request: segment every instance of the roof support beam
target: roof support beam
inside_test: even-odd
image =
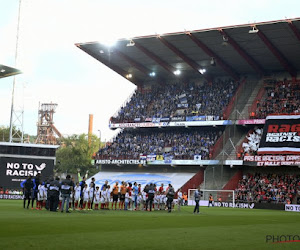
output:
[[[173,75],[174,75],[174,71],[176,71],[176,68],[175,68],[171,65],[168,64],[156,55],[141,45],[137,42],[135,40],[135,47],[136,47],[141,51],[147,56],[150,58],[162,67],[167,71]]]
[[[117,54],[125,60],[134,67],[138,69],[139,71],[148,76],[149,76],[150,72],[146,67],[139,63],[134,60],[120,51],[115,48],[114,47],[114,52]]]
[[[194,61],[188,57],[181,51],[172,44],[162,37],[160,36],[158,36],[158,38],[161,42],[178,56],[193,69],[199,74],[201,74],[207,81],[211,81],[210,77],[209,77],[205,75],[200,73],[199,69],[203,68]]]
[[[232,39],[224,30],[221,29],[219,30],[222,35],[228,39],[228,43],[232,45],[232,46],[244,59],[254,70],[262,76],[263,74],[264,76],[264,71],[260,65],[256,62],[255,62],[253,58],[246,53],[237,43],[237,42]]]
[[[278,60],[285,69],[286,70],[289,72],[292,77],[296,77],[297,74],[295,69],[294,68],[287,60],[282,54],[272,43],[265,35],[260,29],[257,33],[260,38],[265,44],[273,54]]]
[[[295,35],[298,39],[300,42],[300,32],[299,31],[296,27],[292,22],[293,21],[288,21],[288,24],[291,29],[294,33]]]
[[[187,33],[188,37],[190,37],[193,42],[199,47],[208,55],[211,57],[215,58],[219,66],[226,72],[235,80],[238,80],[239,78],[238,74],[227,64],[216,54],[210,49],[202,42],[191,33]]]
[[[77,47],[84,51],[88,54],[96,59],[105,65],[109,68],[110,68],[117,73],[127,79],[127,80],[140,87],[143,86],[143,82],[139,79],[134,76],[131,78],[127,78],[128,72],[125,71],[121,68],[113,64],[106,59],[97,54],[82,46],[82,47],[78,44],[76,44]]]

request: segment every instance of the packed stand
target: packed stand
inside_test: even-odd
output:
[[[297,189],[300,185],[300,176],[292,175],[264,174],[258,173],[244,175],[242,181],[241,179],[236,190],[236,197],[237,201],[248,202],[264,202],[281,203],[285,203],[289,204],[293,202],[293,200],[297,193]]]
[[[254,118],[264,118],[268,115],[273,114],[300,114],[300,82],[296,82],[294,83],[290,81],[285,80],[283,81],[279,81],[274,84],[270,85],[270,84],[266,86],[266,96],[265,100],[261,101],[257,101],[257,107]]]
[[[110,119],[112,123],[140,122],[147,121],[152,121],[152,118],[162,118],[183,117],[183,121],[186,116],[213,116],[215,121],[223,118],[223,109],[227,106],[235,92],[240,82],[235,82],[232,80],[223,81],[219,80],[210,84],[206,83],[202,85],[193,83],[187,84],[178,84],[162,86],[152,86],[152,90],[137,90],[130,100],[125,106],[121,108],[117,116]]]
[[[221,131],[217,130],[168,130],[163,131],[151,129],[151,130],[137,132],[133,130],[124,130],[114,139],[112,143],[108,143],[105,148],[99,150],[97,154],[97,159],[139,159],[141,155],[148,155],[152,154],[159,155],[166,155],[166,154],[174,159],[194,159],[195,154],[201,156],[201,159],[209,159],[210,153],[210,149],[215,143],[222,133]]]

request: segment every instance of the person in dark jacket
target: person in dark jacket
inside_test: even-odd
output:
[[[32,201],[31,206],[33,210],[34,205],[34,201],[37,200],[38,187],[41,183],[41,175],[39,172],[33,179],[34,187],[32,191],[32,195],[31,197]]]
[[[27,210],[29,208],[32,192],[34,188],[34,184],[32,180],[32,177],[30,176],[24,181],[20,183],[22,184],[20,184],[23,189],[24,197],[24,202],[23,206],[25,209],[26,200],[28,200],[27,206]]]
[[[80,182],[79,184],[81,187],[80,203],[79,207],[82,208],[83,208],[83,190],[86,183],[86,177],[84,176]]]
[[[167,205],[169,214],[170,213],[172,209],[172,203],[174,198],[175,192],[175,191],[172,185],[170,184],[169,183],[169,187],[166,194],[167,200]]]
[[[64,179],[61,183],[61,189],[62,203],[61,212],[63,212],[65,203],[66,203],[66,213],[70,213],[69,210],[69,203],[70,195],[73,189],[73,183],[72,183],[70,175],[67,175],[65,181]]]
[[[194,210],[194,215],[197,211],[197,214],[199,214],[199,203],[201,196],[202,192],[201,194],[200,187],[195,191],[194,196],[195,202],[196,204]]]
[[[50,198],[50,211],[55,212],[57,212],[57,209],[59,201],[59,193],[61,185],[60,185],[59,181],[59,177],[55,177],[57,178],[55,180],[50,182],[49,192]]]
[[[148,195],[148,197],[146,201],[146,210],[150,211],[152,211],[152,206],[155,193],[155,188],[153,184],[151,182],[149,186],[147,189],[145,187],[145,191]],[[149,210],[148,209],[148,205],[150,206]]]

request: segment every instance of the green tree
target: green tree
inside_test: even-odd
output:
[[[0,126],[0,141],[3,142],[8,142],[9,140],[9,136],[10,128],[5,126]],[[29,134],[24,134],[23,136],[23,140],[24,142],[28,140],[28,138],[30,143],[34,143],[35,141],[36,136],[28,135]],[[13,134],[15,134],[16,130],[17,129],[13,128]],[[20,134],[20,132],[17,133]]]
[[[78,168],[80,168],[81,172],[85,172],[88,169],[91,173],[96,171],[92,163],[92,157],[94,153],[98,150],[99,146],[99,138],[95,135],[91,135],[91,145],[89,145],[88,140],[88,136],[85,134],[78,135],[74,135],[62,138],[61,141],[61,147],[57,150],[56,155],[57,158],[56,171],[61,172],[76,173]]]

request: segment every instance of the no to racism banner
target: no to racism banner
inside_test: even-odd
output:
[[[300,154],[300,115],[280,115],[276,116],[267,116],[260,144],[258,151],[258,154]]]

